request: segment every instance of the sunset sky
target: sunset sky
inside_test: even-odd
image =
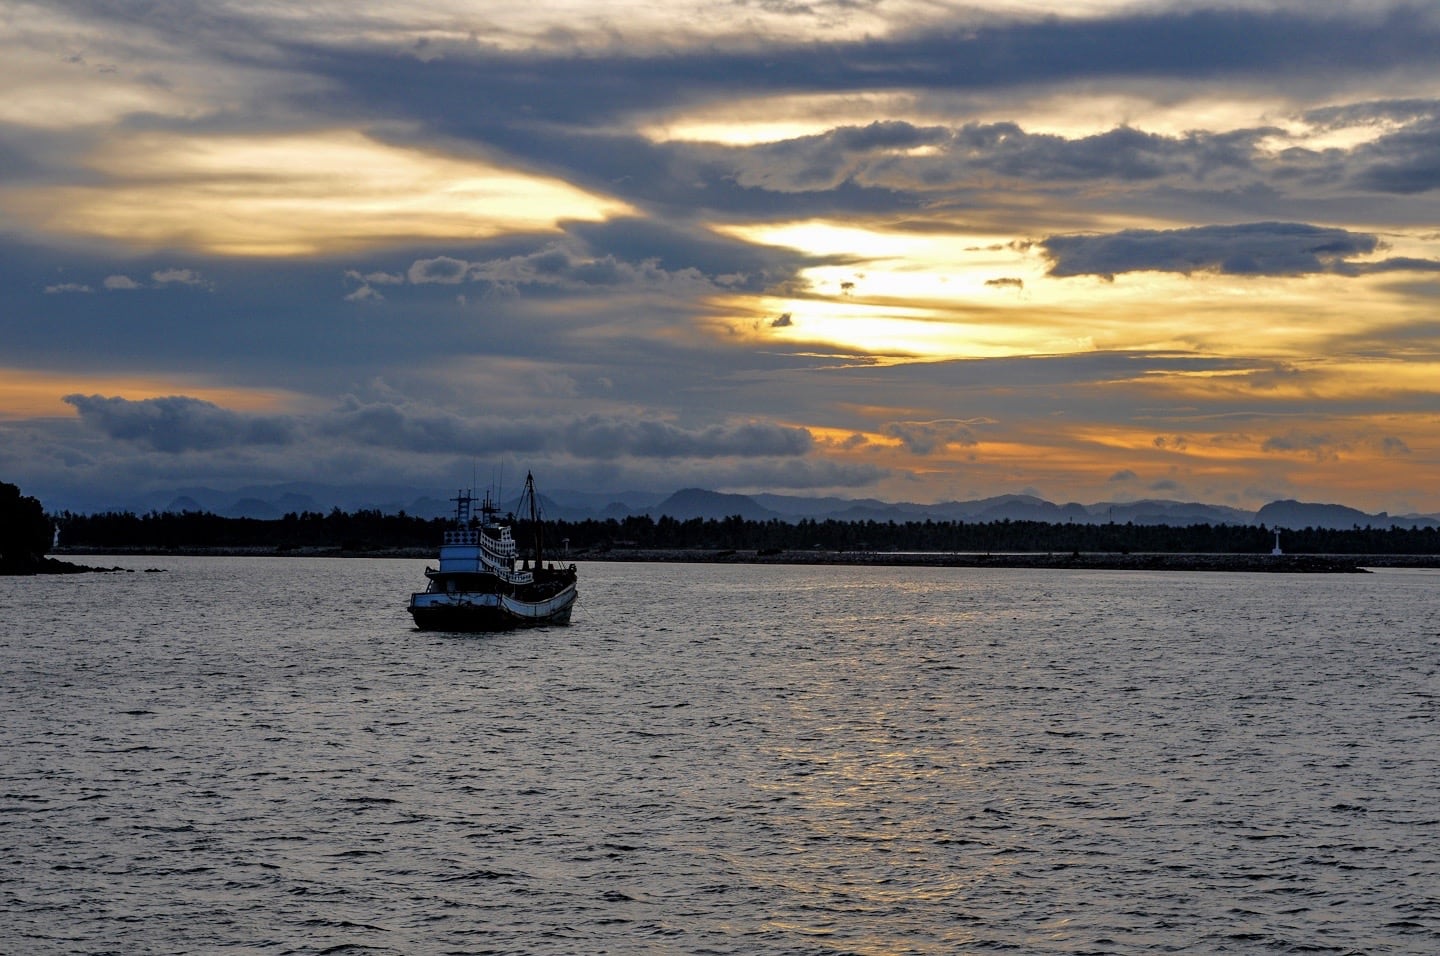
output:
[[[1167,498],[1254,508],[1279,497],[1342,503],[1372,511],[1440,513],[1440,5],[1373,2],[1111,2],[954,4],[924,0],[531,0],[342,3],[0,1],[0,477],[56,508],[147,489],[305,481],[456,487],[497,467],[534,470],[544,488],[757,491],[929,502],[1025,491],[1062,503]]]

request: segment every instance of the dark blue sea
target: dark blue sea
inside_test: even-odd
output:
[[[580,598],[571,627],[473,637],[416,632],[403,608],[426,563],[404,559],[85,558],[135,573],[0,579],[0,952],[8,954],[345,954],[1440,953],[1440,572],[1392,570],[1339,576],[581,563]]]

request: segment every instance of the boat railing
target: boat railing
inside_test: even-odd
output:
[[[515,556],[517,548],[507,529],[501,529],[500,536],[496,538],[477,529],[456,529],[444,531],[442,544],[454,546],[478,546],[497,558],[501,560]]]
[[[497,540],[488,536],[481,536],[480,543],[486,553],[501,559],[506,559],[514,557],[517,550],[514,542],[507,537],[501,540]]]

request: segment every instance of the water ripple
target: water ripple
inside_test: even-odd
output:
[[[571,628],[484,637],[414,632],[402,608],[425,562],[174,558],[164,574],[0,580],[0,816],[10,848],[0,874],[0,951],[23,953],[883,953],[1440,953],[1440,854],[1433,786],[1440,777],[1440,576],[1420,571],[1337,577],[929,569],[685,567],[605,564],[581,568],[583,601]]]

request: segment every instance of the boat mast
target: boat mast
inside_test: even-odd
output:
[[[524,494],[529,498],[529,518],[532,525],[535,569],[540,569],[542,558],[542,529],[540,520],[538,504],[535,492],[532,473],[527,471]]]

